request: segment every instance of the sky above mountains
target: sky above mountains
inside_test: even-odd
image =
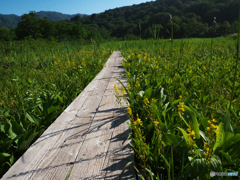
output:
[[[20,16],[24,14],[28,14],[30,10],[31,11],[53,11],[60,12],[66,14],[77,14],[77,13],[90,15],[94,13],[100,13],[105,11],[106,10],[124,6],[130,6],[134,4],[138,4],[148,2],[153,0],[143,1],[145,0],[88,0],[20,0],[0,0],[0,14],[15,14]]]

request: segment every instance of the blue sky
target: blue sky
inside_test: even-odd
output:
[[[151,1],[153,0],[143,1],[145,0],[0,0],[0,14],[15,14],[20,16],[26,13],[29,13],[29,11],[53,11],[60,12],[66,14],[77,14],[77,13],[90,15],[94,13],[100,13],[105,11],[106,10],[124,6],[129,6],[134,4],[138,4]]]

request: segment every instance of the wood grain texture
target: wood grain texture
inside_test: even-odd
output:
[[[121,66],[122,58],[120,51],[115,51],[113,53],[102,70],[81,93],[64,111],[31,147],[26,151],[3,177],[2,179],[14,179],[18,180],[29,179],[38,180],[46,179],[61,180],[66,178],[70,172],[68,180],[81,179],[118,179],[125,165],[129,162],[134,160],[134,156],[129,144],[130,140],[127,140],[130,130],[126,123],[129,119],[123,112],[116,100],[114,93],[114,84],[121,86],[117,80],[110,77],[117,77],[126,85],[127,81],[118,73],[124,73],[123,67]],[[135,179],[135,172],[132,164],[126,171],[122,179]]]

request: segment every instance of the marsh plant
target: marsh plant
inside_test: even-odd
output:
[[[233,87],[235,85],[239,86],[239,77],[236,72],[238,72],[237,68],[238,50],[230,48],[235,46],[235,41],[224,38],[217,38],[213,44],[211,39],[175,40],[171,58],[167,49],[171,47],[171,43],[155,43],[151,45],[152,41],[142,41],[142,45],[134,44],[129,43],[127,48],[122,47],[121,51],[123,55],[123,65],[126,71],[128,81],[128,85],[124,89],[125,96],[124,100],[128,103],[128,114],[131,122],[129,125],[132,131],[132,135],[133,143],[131,144],[136,156],[135,166],[139,174],[142,179],[216,179],[220,177],[211,177],[209,172],[239,172],[240,155],[239,151],[240,137],[240,128],[239,123],[240,111],[239,107],[240,97],[236,95],[239,94],[240,90]],[[211,63],[215,65],[210,67],[215,70],[210,72],[214,80],[211,84],[206,81],[209,75],[209,54],[211,57]]]
[[[83,46],[79,43],[59,43],[40,40],[26,40],[22,42],[6,44],[0,50],[0,58],[2,61],[0,68],[1,72],[0,91],[0,169],[0,178],[12,165],[45,130],[81,92],[85,87],[96,75],[103,67],[112,50],[105,48],[100,48],[95,42],[90,46]]]

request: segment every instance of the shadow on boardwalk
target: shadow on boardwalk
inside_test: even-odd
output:
[[[113,88],[115,83],[120,87],[120,83],[114,78],[110,78],[103,80],[99,80],[105,77],[115,77],[120,79],[126,87],[127,79],[118,75],[126,73],[120,64],[122,60],[120,51],[115,51],[106,64],[107,68],[104,68],[84,90],[72,103],[43,134],[10,169],[3,177],[3,179],[12,179],[16,180],[23,179],[31,179],[35,180],[50,179],[64,179],[69,175],[68,180],[83,179],[117,179],[127,163],[134,160],[134,154],[129,144],[131,140],[126,140],[131,132],[130,128],[126,124],[129,120],[128,116],[124,114],[122,109],[120,109],[113,92]],[[132,164],[126,170],[122,179],[135,179],[135,171]]]
[[[112,159],[113,163],[110,165],[105,167],[99,175],[94,175],[90,177],[84,179],[119,179],[119,172],[123,170],[123,166],[122,165],[126,164],[132,160],[132,154],[130,154],[129,149],[131,149],[130,144],[126,142],[126,134],[130,135],[130,129],[127,129],[121,133],[113,135],[110,139],[111,143],[118,142],[122,142],[122,147],[117,149],[107,151],[107,154],[105,153],[98,154],[90,159],[88,158],[83,158],[77,161],[65,163],[53,166],[49,166],[42,168],[32,169],[34,170],[19,173],[7,178],[12,179],[30,174],[48,171],[52,169],[56,169],[62,166],[69,166],[69,170],[74,164],[78,164],[86,161],[90,161],[99,159],[105,156]],[[85,134],[91,133],[95,131],[99,131],[100,127],[107,123],[111,123],[110,129],[114,129],[123,124],[129,119],[127,115],[123,113],[122,109],[118,108],[114,108],[116,109],[111,109],[103,111],[98,111],[98,113],[111,111],[115,111],[116,114],[120,114],[115,117],[110,116],[112,117],[96,120],[102,122],[96,126],[91,126],[88,131],[83,134],[80,132],[76,133],[69,137],[65,139],[65,142],[72,139],[79,139],[79,137],[87,136]],[[64,131],[70,131],[78,128],[87,124],[82,123],[82,125],[74,126],[74,127],[55,132],[45,135],[45,140],[54,136],[55,135]],[[54,149],[63,148],[68,148],[72,146],[77,143],[81,143],[84,141],[88,141],[97,137],[93,137],[90,139],[86,139],[73,143],[67,143],[58,147],[53,148],[48,151],[53,151]],[[122,179],[128,179],[132,178],[135,179],[133,170],[133,166],[132,168],[127,168]],[[116,170],[118,173],[115,173]]]

